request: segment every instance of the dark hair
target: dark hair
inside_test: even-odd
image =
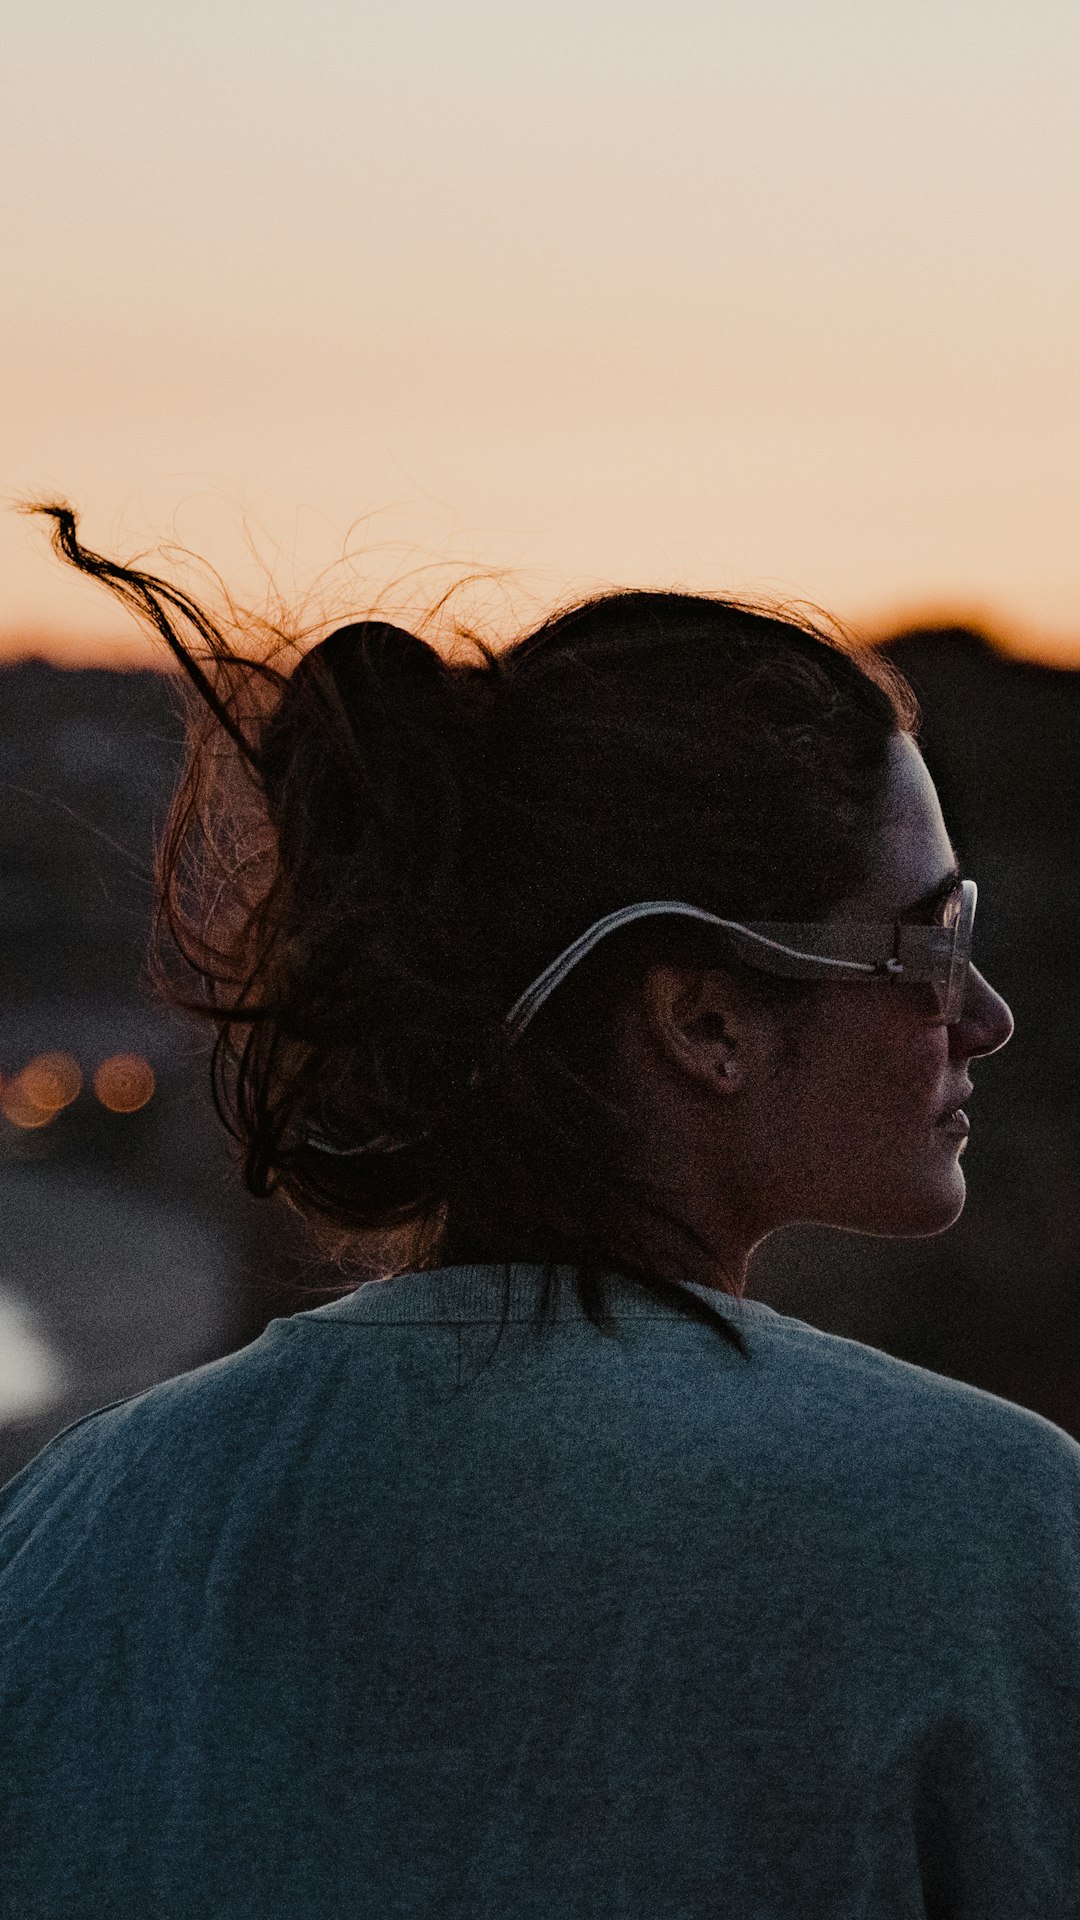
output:
[[[503,1016],[542,967],[601,915],[641,899],[681,899],[737,921],[823,919],[867,880],[884,797],[889,737],[921,722],[916,694],[891,662],[815,622],[703,594],[614,590],[580,601],[501,650],[470,634],[465,662],[382,620],[359,620],[309,647],[290,672],[231,646],[210,616],[179,588],[85,550],[69,508],[50,505],[56,549],[150,619],[188,673],[188,754],[158,851],[158,901],[150,976],[170,1001],[217,1024],[211,1079],[218,1113],[243,1150],[243,1180],[255,1196],[279,1190],[312,1226],[322,1250],[344,1266],[372,1235],[411,1227],[414,1259],[402,1267],[505,1261],[507,1317],[511,1261],[543,1265],[543,1315],[558,1266],[570,1266],[587,1317],[607,1331],[602,1275],[621,1271],[747,1352],[739,1331],[703,1298],[651,1269],[632,1224],[638,1212],[663,1219],[695,1247],[714,1252],[666,1206],[662,1191],[621,1171],[632,1124],[609,1091],[618,1006],[656,960],[725,966],[759,1002],[786,1010],[813,998],[820,987],[745,967],[718,931],[672,917],[641,920],[607,937],[568,977],[510,1049]],[[202,665],[177,632],[180,619],[203,641]],[[311,1143],[310,1136],[368,1151],[348,1156]]]

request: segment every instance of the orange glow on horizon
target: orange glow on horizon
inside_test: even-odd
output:
[[[978,635],[994,653],[1007,660],[1036,663],[1059,670],[1080,670],[1080,636],[1040,633],[1036,628],[1002,620],[985,606],[965,601],[935,600],[929,603],[901,602],[881,613],[854,623],[857,633],[874,647],[917,631],[963,630]]]
[[[94,10],[59,1],[12,11],[4,56],[18,110],[0,183],[11,305],[0,349],[5,398],[0,490],[0,658],[172,669],[108,594],[52,556],[46,528],[18,506],[69,499],[89,548],[175,578],[198,560],[246,604],[276,580],[288,605],[347,560],[360,614],[399,573],[391,548],[428,563],[539,579],[548,606],[610,584],[720,592],[820,606],[873,635],[964,605],[1003,656],[1080,669],[1080,553],[1077,548],[1080,262],[1075,243],[1077,10],[939,1],[918,11],[823,0],[816,7],[572,5],[369,10],[335,6],[264,10],[253,23],[225,9]]]
[[[1050,634],[999,618],[991,609],[968,602],[902,602],[881,613],[857,617],[847,622],[851,631],[868,645],[877,647],[913,631],[961,629],[978,634],[992,651],[1005,659],[1035,663],[1059,670],[1080,670],[1080,635]],[[34,659],[68,670],[104,669],[126,671],[157,671],[174,676],[183,670],[160,642],[151,638],[94,637],[83,632],[0,633],[0,667]]]
[[[74,670],[96,668],[128,670],[151,669],[168,672],[179,671],[160,643],[151,639],[103,637],[76,631],[16,630],[6,633],[0,632],[0,667],[32,659],[40,659],[58,667]]]

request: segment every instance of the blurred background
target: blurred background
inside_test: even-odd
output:
[[[754,1256],[749,1291],[798,1316],[1030,1405],[1080,1438],[1080,887],[1080,390],[1075,7],[916,0],[902,11],[847,3],[546,5],[523,13],[488,4],[266,8],[58,3],[9,18],[0,81],[0,397],[0,1269],[0,1480],[80,1414],[246,1343],[272,1315],[310,1304],[311,1263],[277,1204],[245,1199],[209,1099],[207,1039],[155,1004],[140,979],[152,903],[153,848],[179,768],[180,730],[171,665],[106,596],[52,558],[44,527],[10,510],[29,495],[69,498],[88,544],[187,580],[200,555],[242,605],[309,623],[371,609],[415,619],[461,579],[459,607],[497,641],[564,599],[613,583],[726,591],[822,605],[906,670],[924,706],[923,748],[963,863],[981,885],[974,958],[1014,1010],[1014,1041],[977,1071],[964,1212],[954,1229],[923,1243],[789,1229]]]

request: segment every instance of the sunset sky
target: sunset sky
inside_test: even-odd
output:
[[[672,585],[814,601],[869,631],[922,616],[977,618],[1010,650],[1080,667],[1080,59],[1080,9],[1063,1],[671,0],[548,0],[548,4],[217,4],[57,0],[8,12],[0,67],[2,270],[0,274],[0,650],[88,661],[161,660],[104,594],[52,559],[44,527],[9,510],[19,497],[58,493],[81,510],[83,538],[124,558],[174,542],[206,557],[241,598],[260,599],[268,570],[280,594],[321,611],[366,609],[386,584],[409,572],[394,608],[420,606],[467,568],[502,570],[485,603],[496,628],[598,584]]]

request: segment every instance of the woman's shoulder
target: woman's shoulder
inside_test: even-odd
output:
[[[253,1343],[83,1414],[58,1431],[0,1491],[0,1560],[5,1566],[40,1525],[62,1513],[84,1535],[116,1514],[134,1517],[155,1501],[174,1498],[183,1482],[221,1471],[221,1457],[234,1450],[262,1404],[266,1406],[269,1377],[288,1363],[288,1347],[278,1338],[283,1322],[274,1321]]]
[[[934,1370],[855,1339],[770,1308],[754,1322],[759,1331],[758,1352],[786,1406],[809,1417],[813,1408],[819,1424],[861,1450],[876,1446],[886,1458],[906,1464],[921,1457],[943,1490],[950,1477],[967,1491],[977,1485],[982,1499],[1017,1497],[1045,1507],[1048,1498],[1071,1507],[1080,1524],[1080,1444],[1061,1427],[1037,1411],[964,1380]]]

